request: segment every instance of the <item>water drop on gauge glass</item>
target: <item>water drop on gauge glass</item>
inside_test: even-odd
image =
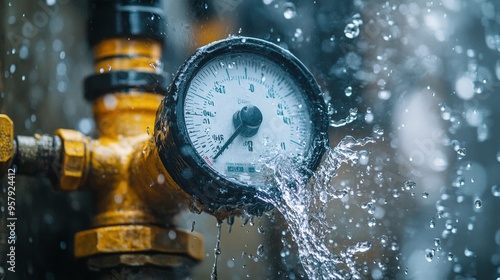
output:
[[[290,2],[288,2],[284,4],[284,10],[283,15],[285,18],[286,19],[291,19],[295,17],[296,15],[296,8],[294,4]]]

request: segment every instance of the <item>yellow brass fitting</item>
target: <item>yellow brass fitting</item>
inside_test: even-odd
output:
[[[60,166],[56,166],[56,173],[59,176],[57,184],[57,188],[68,191],[74,191],[84,185],[88,173],[89,155],[89,150],[90,140],[79,132],[78,131],[63,129],[57,129],[55,135],[59,136],[62,142],[62,153]]]
[[[1,175],[5,174],[5,171],[9,168],[11,163],[14,156],[14,150],[13,146],[14,140],[14,126],[12,120],[6,115],[0,113],[0,169]]]
[[[75,237],[75,244],[79,244],[75,248],[75,257],[79,258],[92,256],[101,254],[153,252],[183,255],[191,259],[199,261],[203,259],[204,255],[203,237],[199,234],[195,232],[189,232],[173,228],[163,228],[152,225],[118,225],[91,229],[77,233]]]

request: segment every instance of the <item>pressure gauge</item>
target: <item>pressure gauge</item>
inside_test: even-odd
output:
[[[187,60],[177,73],[159,110],[156,126],[156,139],[161,159],[167,171],[180,187],[200,201],[209,212],[228,211],[245,208],[252,213],[258,213],[273,208],[260,198],[278,194],[270,179],[273,175],[272,161],[278,157],[285,157],[311,171],[317,166],[327,144],[328,120],[319,87],[311,74],[300,61],[289,52],[269,42],[247,37],[232,37],[200,48]]]

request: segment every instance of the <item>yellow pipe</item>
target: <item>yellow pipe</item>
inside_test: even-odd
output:
[[[133,70],[149,72],[161,72],[161,59],[162,49],[160,43],[149,39],[137,39],[115,38],[113,39],[105,40],[96,45],[94,49],[95,72],[100,73],[124,70],[126,71]]]

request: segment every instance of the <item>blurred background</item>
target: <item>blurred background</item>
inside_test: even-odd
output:
[[[372,137],[374,143],[354,148],[356,156],[353,160],[343,163],[327,188],[333,189],[340,195],[330,197],[323,218],[329,226],[327,232],[318,234],[331,253],[344,259],[338,269],[345,278],[378,279],[500,279],[500,172],[500,134],[500,2],[492,0],[383,1],[363,0],[348,1],[322,0],[313,1],[257,0],[198,0],[182,1],[164,0],[168,31],[163,60],[167,77],[172,77],[179,66],[196,48],[214,40],[234,35],[252,36],[268,40],[290,50],[309,68],[321,86],[331,114],[330,145],[342,149],[340,142],[346,135],[357,138]],[[66,0],[14,1],[0,0],[0,113],[9,115],[14,121],[16,134],[52,133],[57,128],[76,129],[87,135],[96,136],[90,105],[83,99],[82,80],[92,73],[92,55],[87,44],[86,33],[88,8],[86,2]],[[0,278],[7,275],[7,279],[79,279],[82,266],[73,260],[73,234],[89,227],[93,206],[91,195],[85,192],[67,193],[53,191],[48,179],[17,176],[16,180],[17,216],[16,274],[9,274],[6,269],[6,179],[2,178]],[[281,214],[275,210],[260,217],[237,217],[230,233],[224,222],[218,266],[220,279],[308,279],[299,259],[298,249]],[[216,238],[216,218],[206,214],[197,215],[186,211],[177,218],[179,226],[200,232],[205,236],[206,259],[191,271],[191,279],[208,279],[212,268]],[[371,244],[365,249],[345,255],[349,248],[361,244]]]

